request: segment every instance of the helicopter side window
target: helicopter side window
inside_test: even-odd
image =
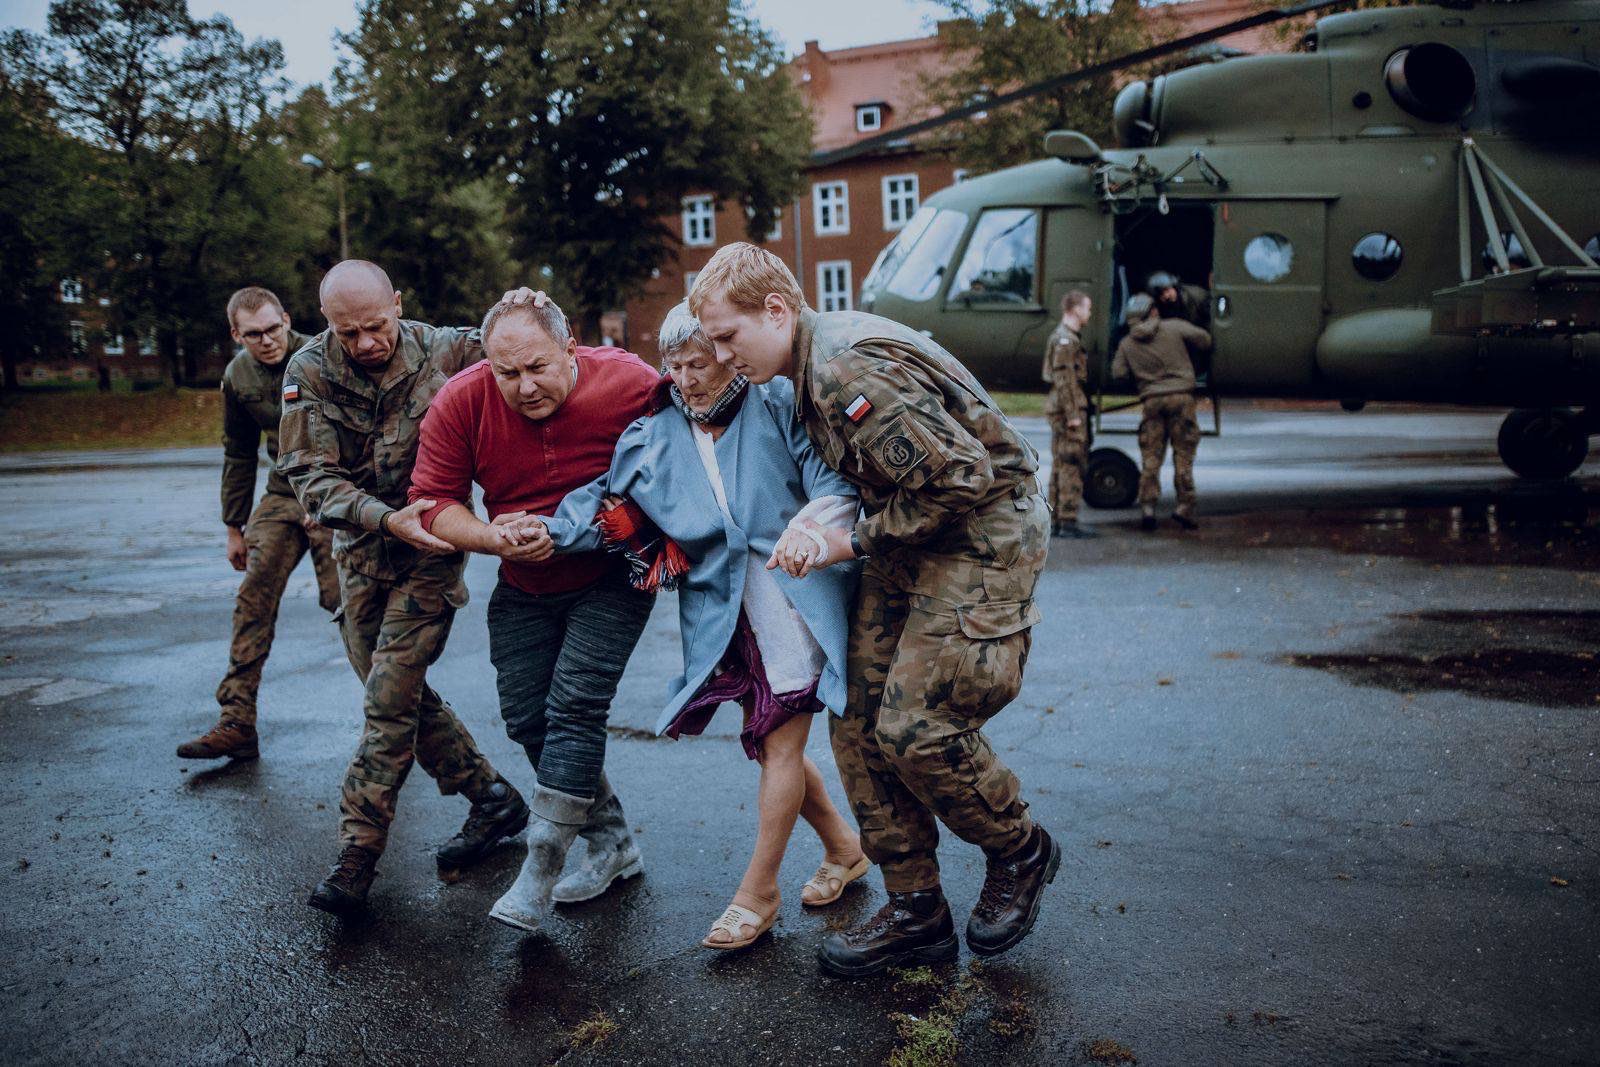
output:
[[[1037,303],[1035,285],[1037,273],[1038,215],[1034,209],[986,209],[980,216],[950,290],[950,300],[959,300],[970,306],[1000,306],[1031,305]]]
[[[1584,252],[1592,259],[1600,260],[1600,234],[1596,234],[1591,236],[1585,243],[1583,247]]]
[[[1245,268],[1252,278],[1267,283],[1279,281],[1288,275],[1292,266],[1293,248],[1288,238],[1278,233],[1263,233],[1253,238],[1245,247],[1243,257]]]
[[[920,230],[920,238],[908,243],[907,238],[915,238],[920,212],[900,235],[899,244],[904,251],[903,258],[890,276],[891,264],[884,263],[884,273],[889,279],[886,291],[908,300],[927,301],[936,295],[944,279],[948,263],[956,245],[967,226],[968,217],[965,213],[940,208]]]
[[[1384,281],[1396,274],[1403,263],[1403,248],[1399,241],[1388,233],[1374,232],[1365,235],[1357,241],[1352,250],[1352,265],[1358,274],[1371,281]]]

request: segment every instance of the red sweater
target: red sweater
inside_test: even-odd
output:
[[[430,530],[437,514],[455,502],[469,507],[472,483],[480,485],[489,519],[506,512],[553,513],[565,495],[608,471],[619,434],[632,422],[645,414],[659,375],[635,355],[616,348],[577,347],[577,384],[559,408],[549,417],[535,421],[511,409],[499,393],[489,361],[481,361],[453,376],[433,399],[424,418],[408,499],[435,499],[439,504],[422,516],[423,527]],[[502,562],[500,576],[515,588],[534,595],[573,591],[599,578],[610,564],[603,551],[555,556],[538,563]]]

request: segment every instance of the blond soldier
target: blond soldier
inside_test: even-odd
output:
[[[1144,531],[1156,529],[1155,507],[1159,497],[1159,475],[1169,443],[1173,454],[1174,486],[1177,502],[1172,519],[1185,529],[1196,530],[1193,466],[1201,431],[1196,420],[1196,378],[1192,358],[1210,352],[1213,340],[1207,331],[1181,318],[1162,318],[1154,298],[1142,293],[1130,296],[1124,312],[1130,330],[1118,345],[1111,371],[1112,380],[1133,376],[1144,409],[1138,433],[1142,461],[1138,497]]]
[[[1052,433],[1052,461],[1049,498],[1052,514],[1052,535],[1058,537],[1090,538],[1098,535],[1078,522],[1091,439],[1087,385],[1088,359],[1080,336],[1089,319],[1092,307],[1090,298],[1083,290],[1070,290],[1061,300],[1061,319],[1047,341],[1042,372],[1043,380],[1050,384],[1045,411]]]
[[[689,300],[720,360],[757,383],[785,374],[795,382],[796,415],[822,458],[859,489],[865,516],[852,530],[813,528],[827,549],[813,558],[779,550],[770,564],[797,574],[859,556],[867,557],[848,644],[849,708],[829,722],[834,753],[868,855],[882,870],[890,901],[865,925],[826,937],[818,952],[823,970],[839,976],[864,976],[916,960],[950,959],[960,951],[936,863],[939,821],[988,856],[986,885],[967,925],[968,946],[983,956],[1003,952],[1027,935],[1061,859],[1059,845],[1030,819],[1017,777],[999,760],[980,728],[1018,693],[1038,612],[1032,599],[1048,541],[1047,510],[1036,483],[1036,454],[966,369],[929,338],[883,318],[854,312],[818,313],[807,307],[797,281],[777,256],[742,242],[720,249],[698,278]]]
[[[281,384],[288,357],[311,339],[291,329],[291,321],[275,294],[262,287],[245,287],[231,295],[226,311],[233,340],[241,346],[222,375],[224,461],[221,484],[223,520],[227,530],[227,559],[235,570],[245,573],[235,599],[229,667],[215,694],[221,710],[219,723],[204,734],[177,747],[177,756],[189,759],[223,758],[252,759],[258,756],[257,697],[262,670],[271,648],[280,601],[291,573],[308,551],[312,558],[322,608],[336,613],[340,595],[330,532],[308,519],[277,464]],[[252,509],[263,434],[270,463],[264,493]]]
[[[283,381],[282,466],[302,503],[317,521],[336,530],[335,547],[343,583],[342,633],[350,662],[365,685],[363,736],[341,789],[340,858],[307,903],[335,914],[364,905],[395,814],[396,797],[414,761],[435,779],[442,794],[464,793],[473,805],[465,824],[436,857],[443,872],[479,861],[497,841],[526,827],[530,811],[518,792],[494,771],[453,711],[426,682],[426,671],[442,652],[455,613],[467,600],[461,552],[423,529],[419,518],[435,501],[406,502],[422,419],[432,398],[451,375],[484,357],[475,328],[441,328],[401,319],[401,297],[379,266],[353,259],[334,266],[321,284],[322,309],[330,327],[294,356]]]

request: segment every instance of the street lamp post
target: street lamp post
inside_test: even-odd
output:
[[[365,174],[372,170],[371,161],[363,161],[341,164],[328,164],[311,153],[304,153],[300,159],[302,165],[331,174],[335,182],[338,208],[338,218],[341,260],[346,260],[350,258],[348,234],[348,218],[346,198],[345,177],[346,173]]]

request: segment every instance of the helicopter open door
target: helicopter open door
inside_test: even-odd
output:
[[[1241,197],[1217,202],[1211,301],[1213,338],[1212,388],[1230,392],[1248,391],[1260,395],[1298,395],[1313,387],[1316,345],[1324,324],[1324,282],[1326,197],[1254,199]]]

